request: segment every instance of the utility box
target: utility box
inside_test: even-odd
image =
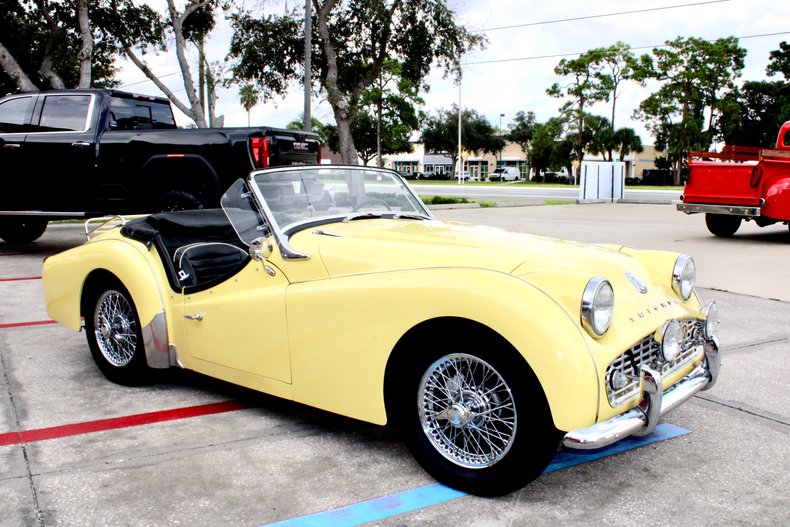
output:
[[[623,199],[625,176],[625,162],[585,161],[581,163],[579,201],[594,200],[608,200],[613,201]]]

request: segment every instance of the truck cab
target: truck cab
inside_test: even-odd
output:
[[[774,149],[763,149],[755,147],[725,146],[721,152],[691,152],[688,160],[689,176],[677,209],[688,214],[704,213],[709,232],[717,236],[729,237],[734,235],[743,220],[754,221],[759,227],[779,223],[790,224],[790,122],[786,122],[780,129]]]

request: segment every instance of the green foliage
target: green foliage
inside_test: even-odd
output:
[[[421,198],[424,203],[429,205],[452,204],[470,203],[470,200],[464,197],[458,196],[445,196],[437,195],[435,196],[424,196]]]
[[[376,86],[386,62],[398,63],[397,76],[419,89],[434,63],[448,74],[460,75],[460,59],[470,48],[483,45],[485,41],[481,35],[471,33],[455,23],[453,13],[442,0],[346,0],[335,3],[315,2],[312,66],[312,78],[318,80],[335,114],[343,158],[356,152],[350,131],[355,114],[365,106],[364,91]],[[294,11],[283,16],[270,16],[257,19],[245,11],[231,17],[234,30],[229,57],[233,61],[231,83],[252,82],[258,85],[265,99],[286,94],[292,81],[302,81],[303,42],[302,38],[303,14]],[[348,163],[356,160],[344,159]]]
[[[790,45],[786,42],[781,42],[778,50],[775,50],[770,53],[770,62],[766,69],[768,75],[772,76],[778,73],[782,75],[786,80],[790,80]]]
[[[536,116],[534,112],[530,111],[527,112],[519,111],[516,115],[507,138],[508,140],[518,144],[529,160],[530,144],[535,134],[536,120]]]
[[[661,87],[642,102],[635,116],[644,121],[656,139],[656,147],[662,151],[666,150],[667,156],[676,166],[676,178],[680,178],[682,164],[690,150],[707,150],[713,140],[722,136],[721,131],[715,127],[722,105],[723,95],[734,89],[734,82],[743,68],[746,51],[738,45],[737,39],[730,37],[710,42],[701,39],[680,37],[667,43],[666,47],[653,49],[653,58],[648,56],[642,57],[646,76],[663,82]]]
[[[332,144],[337,142],[336,135],[336,128],[331,125],[324,124],[314,117],[311,117],[311,130],[318,135],[322,143],[332,148]],[[286,129],[304,131],[304,126],[303,117],[301,117],[297,120],[292,121],[286,125]]]
[[[422,141],[427,152],[445,153],[452,158],[454,168],[458,158],[458,107],[454,105],[452,109],[439,109],[436,114],[428,116],[422,129]],[[464,149],[468,151],[493,153],[498,152],[501,147],[502,142],[500,138],[496,136],[494,129],[485,117],[472,110],[463,110],[461,122],[462,144]]]
[[[531,143],[529,156],[532,166],[536,171],[547,170],[559,170],[572,162],[571,154],[573,147],[572,140],[564,139],[563,134],[564,123],[562,119],[552,118],[545,123],[536,123],[534,136]]]

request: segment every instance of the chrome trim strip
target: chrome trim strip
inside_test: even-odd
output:
[[[707,204],[695,204],[677,203],[677,210],[687,214],[702,213],[708,213],[728,215],[736,215],[740,216],[757,217],[761,216],[761,212],[760,207],[746,206],[719,205]]]
[[[570,431],[564,437],[562,443],[567,448],[586,450],[602,448],[631,435],[647,435],[654,429],[660,419],[700,391],[707,389],[714,385],[718,377],[720,365],[718,343],[714,340],[705,341],[705,360],[688,375],[665,392],[660,389],[660,374],[657,380],[654,376],[656,373],[646,368],[642,368],[643,386],[643,394],[647,404],[647,410],[637,407],[610,419],[591,426]],[[658,382],[656,392],[651,392],[654,380]]]
[[[19,216],[64,217],[68,217],[81,218],[86,216],[86,212],[76,212],[54,211],[41,211],[36,210],[32,211],[0,211],[0,215]]]
[[[170,368],[171,362],[166,319],[164,311],[160,311],[153,318],[150,323],[142,328],[142,333],[147,365],[151,368],[160,369]]]

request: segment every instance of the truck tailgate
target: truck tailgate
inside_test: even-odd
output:
[[[755,172],[758,162],[732,163],[726,163],[710,161],[695,161],[689,164],[689,177],[684,189],[684,203],[704,203],[755,206],[760,206],[759,169]]]

